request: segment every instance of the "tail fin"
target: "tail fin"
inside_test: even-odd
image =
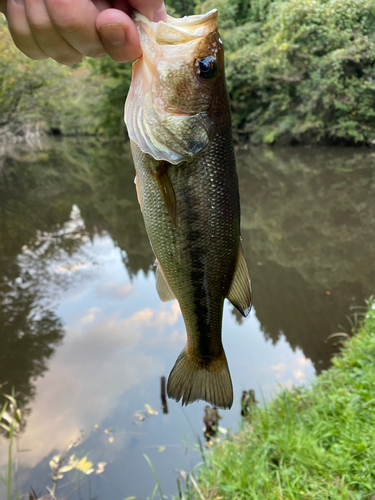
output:
[[[184,348],[177,360],[169,376],[167,387],[167,392],[169,397],[178,401],[182,398],[182,404],[186,405],[198,400],[204,400],[216,407],[226,409],[231,407],[233,402],[233,391],[232,384],[226,357],[224,351],[220,357],[208,362],[193,355],[189,355]]]

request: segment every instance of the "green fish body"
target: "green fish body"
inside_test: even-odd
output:
[[[189,57],[178,55],[190,70],[180,69],[184,66],[173,61],[174,71],[169,71],[170,79],[177,70],[177,88],[169,83],[165,93],[165,67],[158,71],[158,63],[151,79],[156,78],[160,85],[150,84],[152,101],[157,101],[157,96],[162,96],[174,113],[163,114],[155,119],[155,107],[150,111],[143,109],[141,118],[134,101],[128,105],[127,122],[137,177],[137,190],[147,232],[157,261],[156,278],[159,296],[164,301],[177,298],[187,330],[187,344],[177,360],[168,380],[167,391],[169,396],[186,404],[202,399],[217,407],[229,408],[233,401],[233,389],[221,337],[223,305],[226,296],[246,317],[251,307],[251,293],[250,280],[240,241],[240,208],[237,176],[231,130],[229,101],[225,83],[223,52],[220,38],[216,30],[216,10],[203,16],[191,16],[198,27],[200,17],[206,25],[211,22],[203,36],[198,37]],[[187,79],[186,92],[196,92],[196,82],[190,83],[190,78],[194,78],[205,92],[199,98],[204,104],[187,114],[186,100],[170,97],[173,92],[184,92],[182,83]],[[150,23],[140,16],[140,37],[149,36],[154,44],[159,37],[150,31]],[[131,132],[136,112],[139,130]],[[137,85],[135,92],[139,91],[139,80],[133,76],[132,86]],[[139,139],[147,127],[151,137]],[[141,107],[151,100],[149,96],[142,99]],[[176,113],[176,100],[183,109]],[[202,68],[210,73],[202,77],[200,72]],[[164,63],[166,55],[162,54],[159,59]],[[182,20],[172,20],[169,24],[176,24]]]

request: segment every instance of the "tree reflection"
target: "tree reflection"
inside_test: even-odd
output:
[[[375,241],[375,173],[373,167],[373,153],[366,150],[330,149],[315,149],[256,150],[238,153],[244,247],[254,285],[254,306],[265,335],[276,342],[282,332],[292,347],[301,346],[305,355],[311,359],[318,371],[329,366],[329,361],[337,346],[324,342],[330,334],[337,331],[340,325],[350,331],[350,325],[346,317],[353,306],[361,306],[374,291],[375,275],[375,262],[373,256]]]
[[[53,202],[55,196],[48,189],[48,178],[41,167],[43,162],[35,161],[31,163],[7,158],[0,185],[0,383],[8,382],[5,391],[10,393],[11,387],[15,387],[15,395],[20,406],[24,407],[34,395],[33,380],[44,373],[47,367],[46,363],[63,336],[63,328],[60,320],[49,306],[46,296],[49,278],[47,264],[60,248],[61,236],[57,241],[47,231],[57,231],[63,221],[69,218],[70,211],[67,205],[56,208]],[[74,245],[67,249],[69,253],[74,252]]]
[[[47,362],[62,339],[64,331],[61,321],[54,313],[54,298],[59,289],[69,287],[69,277],[67,273],[56,273],[54,268],[58,265],[73,264],[86,242],[96,234],[109,233],[120,249],[123,260],[131,276],[142,270],[147,274],[153,262],[152,252],[146,235],[134,188],[134,171],[129,151],[123,144],[111,144],[107,147],[90,140],[80,143],[65,141],[47,144],[43,151],[3,159],[3,167],[0,179],[0,384],[7,381],[8,393],[15,386],[17,400],[26,415],[25,409],[34,395],[34,380],[47,369]],[[73,216],[72,209],[75,205],[79,207]]]
[[[130,275],[136,275],[141,269],[147,274],[153,264],[153,254],[145,230],[142,215],[140,211],[134,184],[135,173],[129,145],[121,142],[98,143],[96,139],[83,141],[79,146],[75,142],[63,141],[63,153],[73,166],[70,171],[73,176],[82,186],[82,191],[75,201],[79,207],[87,229],[92,236],[97,233],[107,232],[121,251],[124,263]]]

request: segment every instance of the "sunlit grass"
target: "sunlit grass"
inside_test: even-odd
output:
[[[364,322],[355,336],[345,342],[341,355],[334,357],[332,368],[322,373],[309,388],[296,388],[282,391],[272,402],[252,411],[251,422],[245,422],[241,431],[213,449],[207,456],[209,465],[201,467],[198,483],[200,494],[195,493],[194,498],[231,499],[315,499],[323,500],[344,499],[374,499],[375,485],[375,302],[370,299]]]

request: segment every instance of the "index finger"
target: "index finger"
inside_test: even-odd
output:
[[[129,0],[130,5],[135,9],[147,17],[151,21],[157,22],[160,21],[166,21],[167,17],[165,5],[163,0]]]

